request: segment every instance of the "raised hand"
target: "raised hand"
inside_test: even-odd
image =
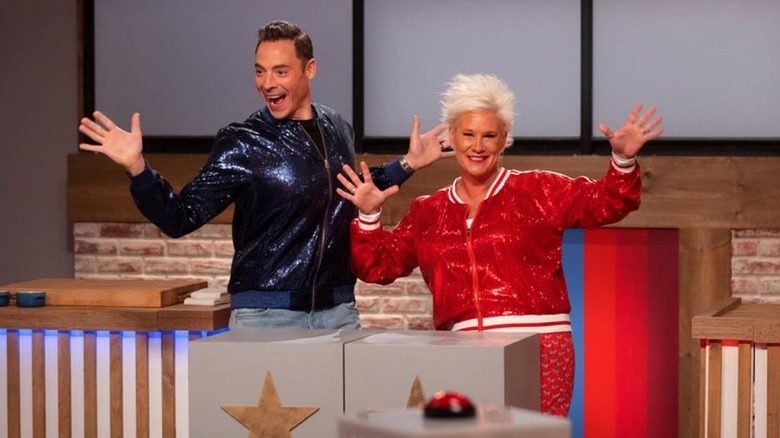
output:
[[[413,118],[413,124],[410,136],[410,143],[408,152],[406,155],[407,162],[411,165],[414,170],[419,170],[430,165],[439,159],[445,157],[453,156],[455,152],[449,151],[444,152],[442,142],[440,138],[448,127],[446,124],[440,124],[424,134],[420,135],[420,123],[419,118],[416,114]]]
[[[659,116],[653,117],[657,111],[653,106],[640,116],[643,105],[638,102],[634,107],[622,127],[615,131],[611,129],[604,123],[599,124],[599,128],[609,141],[613,152],[622,158],[632,158],[636,156],[642,148],[646,142],[656,138],[662,135],[663,131],[660,127],[663,118]]]
[[[142,136],[140,120],[140,115],[136,112],[131,119],[131,128],[130,133],[119,128],[110,118],[97,110],[94,114],[94,121],[86,117],[82,119],[78,130],[98,144],[96,145],[84,143],[79,144],[79,149],[103,154],[115,162],[124,167],[127,172],[134,176],[142,172],[145,166],[145,162],[142,153]]]
[[[391,196],[399,191],[399,187],[396,185],[389,187],[383,191],[378,188],[373,182],[368,165],[362,160],[360,164],[364,181],[347,165],[343,166],[343,174],[338,174],[337,177],[345,189],[337,188],[336,191],[339,195],[353,203],[359,210],[362,214],[374,214],[379,212],[384,202]]]

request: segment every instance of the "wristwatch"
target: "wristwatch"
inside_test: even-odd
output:
[[[405,155],[402,155],[399,160],[399,163],[404,171],[410,175],[414,173],[415,169],[411,166],[405,157]]]

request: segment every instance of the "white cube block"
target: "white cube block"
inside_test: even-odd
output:
[[[539,335],[526,333],[495,333],[432,331],[387,331],[357,339],[345,345],[345,413],[374,409],[406,408],[414,378],[419,376],[427,399],[437,391],[456,391],[464,394],[475,404],[490,404],[512,406],[539,411],[540,405]]]
[[[343,413],[343,344],[375,332],[355,330],[345,331],[293,329],[239,329],[189,343],[189,376],[190,438],[245,437],[250,434],[244,426],[222,410],[222,406],[258,406],[266,373],[270,370],[282,407],[318,407],[319,411],[291,431],[294,438],[331,438],[336,436],[336,421]]]

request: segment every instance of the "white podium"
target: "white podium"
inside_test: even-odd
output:
[[[474,404],[491,404],[512,406],[539,411],[540,404],[539,338],[537,334],[519,333],[492,333],[432,331],[387,331],[361,338],[345,345],[345,412],[355,412],[366,409],[390,409],[406,407],[414,379],[419,376],[427,399],[437,390],[455,391],[465,394]]]
[[[419,331],[403,331],[271,329],[240,329],[189,342],[189,380],[190,438],[249,436],[249,428],[226,412],[225,407],[238,407],[252,411],[263,425],[272,417],[259,415],[259,406],[266,376],[270,371],[280,406],[287,408],[317,407],[317,411],[292,430],[292,438],[337,438],[337,422],[347,412],[374,409],[405,409],[415,377],[419,375],[427,400],[438,390],[463,391],[475,404],[494,403],[539,409],[539,344],[537,335],[514,333],[474,333]]]
[[[343,414],[343,344],[373,332],[356,330],[344,331],[293,329],[239,329],[189,343],[190,438],[248,437],[248,429],[225,412],[222,406],[258,406],[266,374],[270,371],[282,406],[299,407],[319,407],[318,411],[291,431],[294,438],[327,438],[336,436],[336,419]]]
[[[477,414],[474,418],[460,419],[426,419],[420,409],[409,410],[364,411],[344,416],[338,422],[339,438],[568,438],[572,435],[569,419],[552,416],[529,410],[490,405],[477,406]]]

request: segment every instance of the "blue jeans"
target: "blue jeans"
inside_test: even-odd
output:
[[[230,329],[241,328],[277,328],[281,327],[315,329],[360,329],[359,315],[354,302],[337,305],[329,309],[314,311],[298,311],[283,309],[249,308],[232,309],[229,324]]]

